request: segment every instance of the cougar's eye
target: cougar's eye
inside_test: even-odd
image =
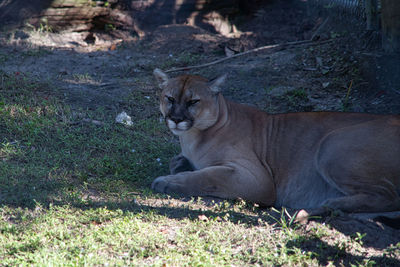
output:
[[[168,102],[172,104],[173,103],[175,102],[175,99],[171,96],[165,96]]]
[[[186,103],[187,107],[189,107],[194,105],[200,101],[199,99],[195,99],[191,100]]]

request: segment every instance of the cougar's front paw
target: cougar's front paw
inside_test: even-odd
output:
[[[180,194],[184,192],[183,191],[180,185],[175,181],[173,180],[176,180],[174,176],[170,175],[171,176],[161,176],[155,179],[152,184],[151,187],[154,191],[167,194],[176,193]]]
[[[162,193],[166,193],[165,190],[168,184],[167,177],[165,176],[161,176],[157,178],[152,182],[152,183],[151,187],[154,191]]]
[[[170,167],[170,172],[171,174],[175,174],[187,171],[193,171],[194,169],[192,165],[188,159],[181,155],[177,155],[179,156],[176,156],[171,159],[169,167]]]

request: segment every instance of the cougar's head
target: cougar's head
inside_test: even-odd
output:
[[[167,74],[163,72],[159,69],[155,69],[153,73],[158,82],[159,86],[162,90],[160,97],[160,110],[164,117],[167,126],[175,135],[179,135],[192,129],[204,130],[214,125],[217,120],[219,110],[217,101],[220,85],[225,81],[226,74],[210,82],[203,77],[191,75],[184,75],[173,78],[169,78]]]

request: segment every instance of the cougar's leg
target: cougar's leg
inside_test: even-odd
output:
[[[179,154],[171,159],[169,166],[170,172],[171,174],[175,174],[186,171],[193,171],[194,169],[194,168],[190,161],[181,154]]]
[[[203,169],[192,171],[188,171],[166,176],[162,176],[155,179],[152,184],[152,189],[156,191],[169,194],[174,193],[187,196],[209,196],[232,199],[241,198],[255,202],[267,206],[272,206],[276,198],[274,185],[272,179],[264,175],[257,177],[247,170],[240,169],[230,166],[212,166]]]
[[[361,193],[333,199],[329,199],[322,204],[323,208],[334,209],[338,209],[347,212],[382,212],[400,210],[400,197],[393,198],[385,197],[381,195],[376,195],[369,193]]]
[[[398,127],[392,126],[389,124],[368,122],[363,124],[344,128],[333,132],[324,139],[320,146],[316,162],[317,168],[322,176],[330,185],[335,187],[346,196],[333,199],[328,199],[322,205],[334,209],[339,209],[348,212],[378,212],[400,210],[400,132]]]

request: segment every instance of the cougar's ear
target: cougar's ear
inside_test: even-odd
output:
[[[168,75],[161,70],[157,68],[155,70],[154,68],[153,74],[155,77],[157,81],[160,88],[163,89],[167,83],[169,79]]]
[[[221,90],[221,86],[224,82],[227,76],[227,74],[223,74],[223,75],[218,77],[214,79],[209,82],[209,86],[210,90],[214,93],[219,93]]]

